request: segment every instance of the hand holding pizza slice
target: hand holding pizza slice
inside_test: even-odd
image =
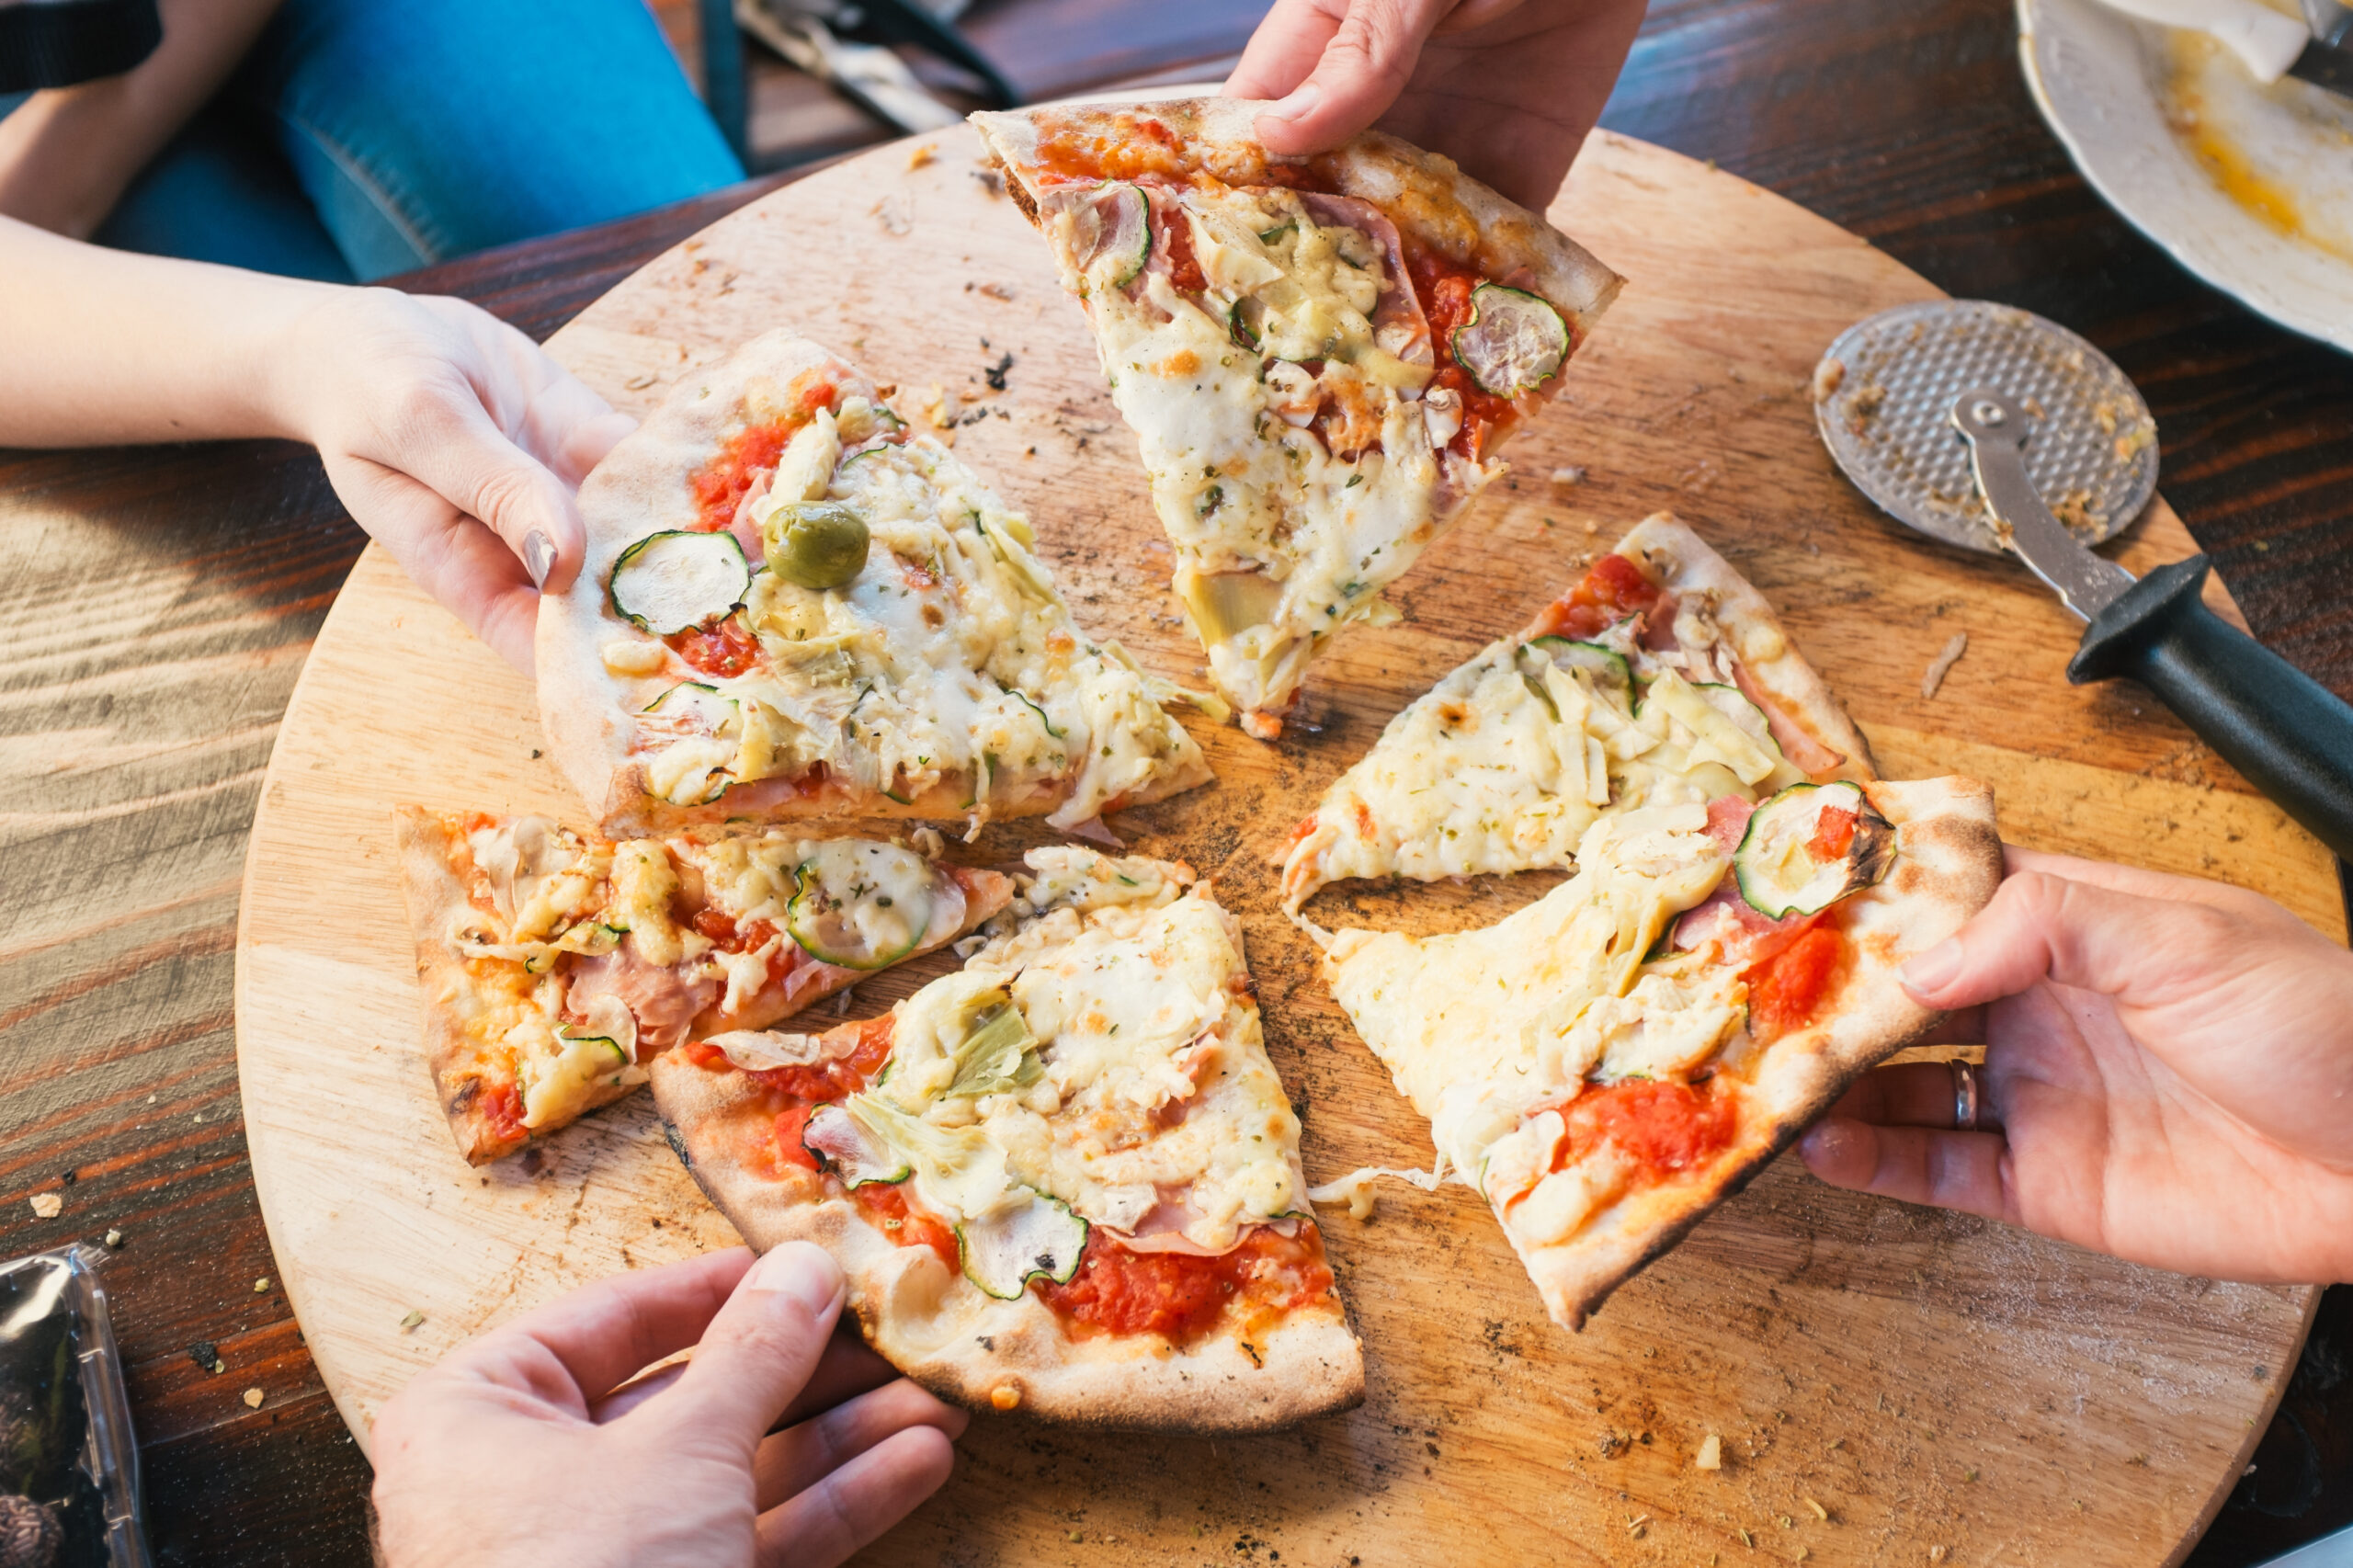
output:
[[[1561,372],[1620,286],[1610,270],[1548,224],[1435,156],[1376,131],[1314,157],[1277,157],[1256,142],[1251,122],[1265,104],[1207,98],[1123,108],[1077,106],[973,116],[1017,201],[1051,241],[1065,286],[1083,300],[1115,402],[1139,437],[1158,515],[1177,554],[1173,586],[1208,654],[1213,680],[1260,739],[1277,736],[1315,652],[1341,627],[1381,614],[1381,594],[1499,472],[1495,450],[1561,386]]]

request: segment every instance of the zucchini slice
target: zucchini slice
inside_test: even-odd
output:
[[[721,733],[737,719],[739,702],[704,683],[684,682],[665,690],[642,710],[645,715],[655,715],[683,726],[711,734]]]
[[[858,971],[879,970],[904,957],[920,943],[929,925],[938,872],[925,858],[892,844],[838,839],[822,845],[796,869],[796,892],[788,907],[787,929],[797,945],[822,962]]]
[[[1743,901],[1768,918],[1813,914],[1881,881],[1895,858],[1896,837],[1893,826],[1871,806],[1859,786],[1843,780],[1827,784],[1792,784],[1756,808],[1733,860]],[[1839,823],[1833,812],[1850,817],[1851,824]]]
[[[705,628],[725,618],[742,605],[750,586],[751,570],[733,533],[667,529],[639,540],[621,552],[608,580],[608,599],[616,613],[658,637]]]
[[[1153,246],[1150,201],[1144,190],[1133,184],[1106,184],[1078,211],[1074,250],[1081,258],[1078,268],[1096,287],[1122,288],[1142,273]]]
[[[1526,646],[1564,669],[1586,671],[1597,691],[1631,714],[1633,702],[1633,676],[1628,660],[1621,653],[1597,642],[1575,641],[1557,636],[1533,638]]]
[[[894,1151],[867,1134],[861,1126],[837,1105],[827,1103],[817,1108],[805,1121],[801,1141],[804,1149],[851,1188],[875,1183],[889,1185],[904,1181],[912,1174],[912,1166]]]
[[[1472,315],[1454,333],[1451,343],[1453,356],[1482,392],[1514,399],[1532,391],[1558,373],[1569,354],[1570,334],[1559,311],[1536,294],[1497,284],[1483,283],[1471,292]]]
[[[1060,1200],[1031,1189],[1028,1200],[955,1227],[963,1272],[983,1293],[999,1300],[1018,1299],[1029,1279],[1041,1277],[1065,1284],[1077,1270],[1089,1226]]]

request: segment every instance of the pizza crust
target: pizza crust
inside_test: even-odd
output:
[[[1799,723],[1811,738],[1846,759],[1834,771],[1812,776],[1818,781],[1841,778],[1860,782],[1879,777],[1867,743],[1817,671],[1799,653],[1768,599],[1739,573],[1673,514],[1661,511],[1643,520],[1614,549],[1662,588],[1681,596],[1701,592],[1713,598],[1717,623],[1728,633],[1742,665],[1788,718]]]
[[[1022,173],[1036,167],[1044,126],[1080,136],[1121,138],[1122,123],[1143,118],[1160,120],[1176,135],[1184,173],[1206,173],[1230,185],[1265,184],[1268,165],[1318,163],[1331,174],[1335,193],[1372,202],[1423,244],[1490,278],[1531,289],[1564,312],[1582,344],[1624,279],[1548,222],[1461,171],[1450,160],[1375,130],[1359,133],[1336,152],[1314,158],[1270,155],[1257,142],[1253,123],[1272,103],[1219,97],[1134,104],[1086,105],[972,115],[986,146],[1008,176],[1007,190],[1034,223],[1038,192]]]
[[[1106,1428],[1206,1432],[1262,1432],[1353,1406],[1363,1398],[1361,1354],[1341,1308],[1294,1313],[1246,1350],[1236,1339],[1211,1336],[1182,1349],[1156,1338],[1074,1337],[1034,1293],[1006,1302],[983,1296],[926,1246],[899,1246],[813,1175],[789,1168],[777,1176],[754,1168],[745,1153],[772,1133],[756,1091],[737,1075],[714,1073],[665,1055],[653,1063],[654,1090],[669,1142],[705,1194],[757,1252],[798,1239],[826,1247],[849,1277],[849,1301],[868,1341],[895,1367],[944,1399],[975,1409],[1020,1408],[1049,1419]]]
[[[1818,1008],[1827,1021],[1782,1037],[1764,1049],[1755,1083],[1745,1097],[1743,1135],[1704,1176],[1638,1193],[1597,1215],[1570,1241],[1544,1247],[1516,1247],[1554,1319],[1576,1330],[1619,1285],[1677,1244],[1707,1214],[1741,1189],[1838,1099],[1865,1072],[1927,1034],[1946,1015],[1922,1007],[1903,990],[1897,972],[1904,962],[1950,937],[1991,899],[2001,879],[2003,859],[1991,789],[1973,779],[1950,778],[1910,782],[1869,781],[1862,786],[1872,805],[1897,828],[1899,854],[1886,880],[1847,901],[1847,934],[1854,953],[1853,966]]]

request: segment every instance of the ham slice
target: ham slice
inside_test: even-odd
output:
[[[1787,760],[1813,778],[1832,772],[1847,760],[1845,755],[1824,746],[1798,726],[1794,720],[1779,709],[1737,660],[1733,660],[1733,672],[1737,687],[1764,715],[1773,738]]]
[[[715,978],[683,979],[675,969],[651,964],[638,955],[632,944],[626,942],[611,954],[580,960],[572,971],[566,1007],[567,1014],[584,1021],[595,998],[605,995],[617,996],[637,1020],[640,1053],[648,1055],[685,1041],[697,1016],[722,994],[724,984]]]
[[[1367,234],[1383,253],[1383,289],[1371,319],[1376,345],[1407,363],[1427,367],[1435,363],[1429,325],[1406,271],[1400,233],[1394,222],[1371,203],[1358,199],[1312,192],[1299,192],[1302,204],[1319,225],[1350,227]]]

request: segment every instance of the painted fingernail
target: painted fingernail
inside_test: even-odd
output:
[[[745,1289],[784,1294],[801,1303],[813,1316],[822,1315],[840,1299],[845,1282],[838,1266],[826,1251],[809,1243],[788,1243],[763,1256],[745,1280]]]
[[[534,530],[528,535],[524,542],[522,553],[524,562],[535,586],[543,584],[553,563],[554,551],[551,541],[544,532]]]
[[[1268,118],[1293,122],[1307,116],[1320,104],[1322,94],[1319,86],[1311,81],[1303,83],[1264,112]]]
[[[1900,975],[1904,987],[1915,992],[1935,992],[1947,984],[1959,973],[1962,961],[1962,947],[1957,938],[1949,938],[1935,948],[1915,957],[1902,966]]]

